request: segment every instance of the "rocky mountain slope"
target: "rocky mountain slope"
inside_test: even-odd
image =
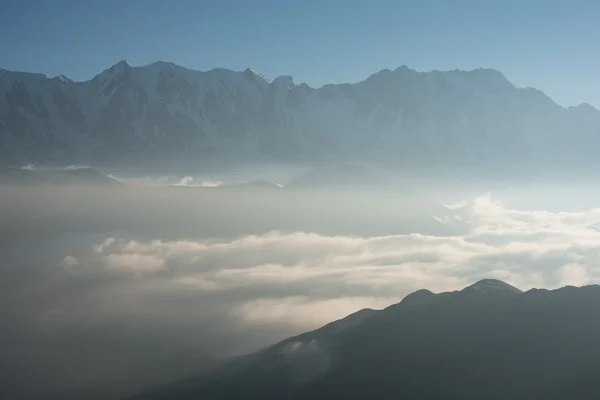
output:
[[[251,162],[360,161],[417,167],[488,165],[538,166],[561,164],[567,166],[596,163],[594,149],[600,142],[600,112],[588,105],[564,109],[538,90],[517,88],[496,70],[418,72],[404,66],[394,70],[383,70],[358,83],[329,85],[316,89],[303,84],[295,84],[291,77],[280,77],[271,81],[251,69],[241,72],[219,69],[204,72],[191,70],[165,61],[136,68],[123,61],[104,71],[89,81],[74,82],[65,77],[48,78],[44,75],[0,70],[0,164],[22,164],[151,165],[207,165]]]
[[[274,399],[482,399],[588,399],[589,394],[600,392],[600,383],[592,378],[600,363],[600,349],[596,344],[600,329],[600,313],[595,305],[600,299],[600,286],[570,287],[550,291],[534,289],[524,292],[498,280],[482,280],[460,291],[436,294],[426,290],[415,292],[399,303],[380,311],[364,310],[317,330],[292,338],[202,375],[169,385],[161,389],[140,395],[138,399],[176,399],[209,398],[217,400],[249,398]]]

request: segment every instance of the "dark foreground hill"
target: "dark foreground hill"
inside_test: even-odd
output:
[[[550,291],[533,289],[525,292],[497,280],[483,280],[460,291],[437,294],[422,290],[409,295],[400,303],[380,311],[363,310],[319,329],[284,341],[261,351],[238,359],[196,377],[174,383],[152,392],[139,395],[136,399],[294,399],[487,399],[597,399],[600,381],[596,378],[600,363],[600,286],[570,287]]]
[[[86,378],[75,380],[65,387],[60,387],[43,395],[47,399],[68,400],[72,399],[103,400],[118,399],[143,391],[147,391],[187,377],[199,374],[211,366],[224,361],[197,349],[187,349],[177,353],[127,365],[116,365],[112,371],[91,375]],[[31,398],[35,397],[15,396],[9,393],[7,398]],[[41,398],[42,394],[36,393],[35,398]]]

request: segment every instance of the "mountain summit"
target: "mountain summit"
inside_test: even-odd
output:
[[[483,279],[464,289],[464,291],[476,291],[489,294],[508,293],[513,294],[518,293],[522,293],[522,291],[502,281],[494,279]]]
[[[330,84],[317,88],[295,83],[291,76],[282,76],[271,81],[252,69],[239,72],[219,68],[208,71],[196,71],[168,62],[157,62],[144,66],[133,66],[123,60],[86,82],[74,82],[64,76],[49,78],[44,75],[1,70],[0,75],[0,160],[5,164],[120,166],[125,165],[228,165],[247,162],[359,162],[428,168],[477,165],[479,169],[506,170],[508,164],[522,173],[528,168],[568,167],[598,162],[594,149],[600,145],[600,112],[592,107],[562,108],[538,90],[514,87],[500,72],[488,69],[418,72],[405,66],[392,70],[383,70],[358,83]]]

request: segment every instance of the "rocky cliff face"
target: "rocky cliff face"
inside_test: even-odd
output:
[[[295,85],[291,77],[280,77],[272,81],[249,69],[243,72],[216,69],[205,72],[190,70],[170,63],[160,62],[141,67],[133,67],[123,61],[102,72],[90,81],[74,82],[63,76],[50,78],[43,75],[0,70],[0,162],[4,164],[120,164],[143,165],[157,163],[218,163],[356,160],[415,166],[479,165],[540,165],[561,163],[568,165],[595,162],[594,147],[600,144],[600,112],[588,105],[564,109],[538,90],[516,88],[499,72],[492,70],[417,72],[406,67],[381,71],[356,84],[327,85],[314,90],[305,84]]]

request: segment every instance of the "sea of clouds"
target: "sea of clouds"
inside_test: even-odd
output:
[[[424,235],[419,233],[377,236],[327,235],[311,232],[272,232],[255,235],[244,234],[232,239],[209,238],[177,240],[134,236],[124,231],[101,233],[66,232],[59,237],[29,239],[15,242],[3,252],[3,265],[0,269],[0,313],[6,327],[2,333],[6,355],[19,360],[33,360],[47,354],[49,361],[85,344],[93,347],[86,358],[79,352],[71,357],[80,367],[87,362],[100,367],[99,355],[106,356],[106,366],[111,364],[110,353],[141,357],[151,348],[159,354],[191,347],[208,349],[216,355],[231,355],[251,351],[293,334],[310,330],[364,308],[380,309],[395,303],[411,292],[423,288],[436,292],[458,290],[482,278],[498,278],[523,290],[592,284],[600,281],[600,209],[572,212],[513,209],[487,195],[448,207],[453,211],[438,220],[445,225],[461,225],[465,234],[449,236]]]

